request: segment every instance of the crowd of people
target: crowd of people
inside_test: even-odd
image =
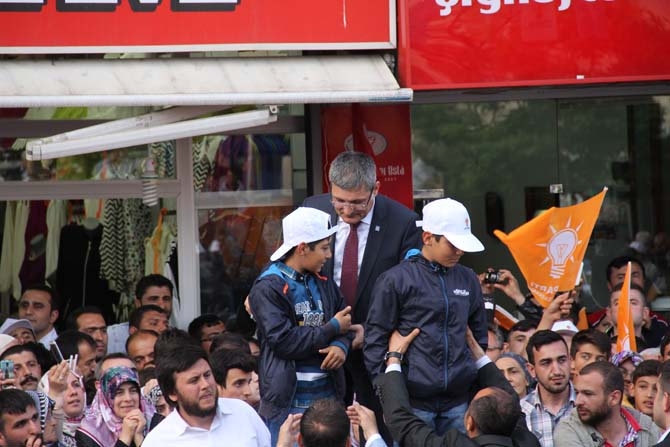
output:
[[[525,295],[510,269],[497,269],[494,282],[460,264],[462,254],[485,249],[472,232],[468,210],[455,199],[438,199],[425,206],[421,217],[381,193],[372,157],[347,151],[334,160],[329,170],[330,193],[310,198],[282,220],[283,239],[249,292],[244,307],[255,323],[253,331],[240,331],[234,320],[208,314],[195,317],[186,331],[170,327],[174,283],[159,275],[148,275],[137,283],[135,309],[127,323],[108,325],[104,312],[87,306],[60,316],[58,298],[47,284],[26,287],[18,303],[18,318],[8,318],[0,328],[0,447],[154,447],[219,445],[290,447],[367,446],[644,447],[670,444],[670,335],[667,323],[649,310],[644,264],[632,257],[615,258],[608,266],[609,306],[579,324],[579,290],[561,292],[545,310],[529,295]],[[638,352],[615,350],[622,277],[629,261],[633,264],[630,304]],[[498,291],[513,300],[522,319],[504,331],[492,317],[485,299]]]

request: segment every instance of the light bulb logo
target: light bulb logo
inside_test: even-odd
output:
[[[557,279],[561,278],[565,272],[565,268],[568,261],[574,261],[573,254],[576,248],[580,243],[578,232],[582,225],[582,223],[576,228],[570,228],[571,218],[569,218],[565,228],[557,231],[553,226],[549,227],[553,234],[550,240],[545,244],[539,244],[537,245],[546,247],[548,256],[539,265],[543,265],[551,260],[550,277]]]

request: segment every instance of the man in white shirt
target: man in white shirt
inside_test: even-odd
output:
[[[19,318],[28,320],[31,324],[38,342],[42,344],[48,349],[51,342],[55,340],[58,336],[56,331],[54,325],[59,316],[59,306],[52,288],[44,284],[28,286],[23,293],[18,303],[19,311]]]
[[[156,360],[156,374],[165,399],[177,408],[146,436],[142,447],[202,447],[228,445],[239,447],[270,447],[270,432],[251,406],[238,399],[219,398],[213,373],[206,353],[200,346],[178,339],[164,341]]]
[[[667,435],[670,433],[670,362],[664,362],[662,368],[658,381],[656,385],[656,393],[653,410],[653,420],[658,426],[665,430],[659,439],[658,443],[654,447],[670,447],[670,436]]]
[[[159,307],[164,310],[169,320],[172,315],[174,300],[173,301],[174,286],[168,278],[158,274],[151,274],[141,278],[136,285],[134,305],[136,309],[148,305],[154,305]],[[131,332],[128,321],[112,325],[107,328],[108,340],[108,347],[107,352],[111,353],[118,352],[126,352],[125,348],[127,340]],[[146,329],[156,330],[155,328],[139,328]]]

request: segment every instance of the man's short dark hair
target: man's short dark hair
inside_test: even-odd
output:
[[[210,354],[219,350],[237,350],[242,351],[248,354],[252,354],[247,340],[240,334],[232,332],[225,332],[215,337],[210,346]]]
[[[101,316],[107,325],[106,317],[100,308],[96,306],[83,306],[85,307],[80,307],[68,314],[66,321],[65,326],[67,330],[79,331],[80,329],[77,321],[79,317],[85,314],[97,314]]]
[[[251,355],[241,351],[235,351],[219,350],[210,354],[210,362],[216,383],[225,389],[228,371],[232,369],[239,369],[246,373],[250,373],[256,371],[256,359]]]
[[[350,431],[350,423],[343,405],[334,399],[323,399],[315,401],[305,412],[300,422],[300,431],[304,447],[345,447]]]
[[[0,360],[4,359],[11,355],[19,354],[26,351],[33,353],[40,366],[42,372],[46,373],[50,368],[56,364],[52,354],[41,343],[29,342],[19,345],[13,346],[4,351],[0,356]]]
[[[138,338],[148,336],[154,336],[157,340],[160,335],[156,331],[150,330],[143,330],[141,329],[130,335],[126,341],[125,348],[127,353],[129,351],[129,347],[131,342]]]
[[[508,334],[516,331],[523,332],[527,332],[530,330],[537,328],[537,322],[528,319],[524,319],[517,322],[509,329]]]
[[[129,327],[133,327],[139,329],[142,320],[145,314],[152,311],[160,313],[168,317],[168,313],[160,307],[156,305],[144,305],[136,309],[130,314],[128,324],[129,322]]]
[[[69,330],[60,333],[55,341],[65,360],[66,360],[71,356],[77,355],[79,351],[79,343],[87,343],[94,351],[97,345],[94,339],[88,334],[74,330]]]
[[[138,282],[135,289],[135,295],[136,299],[140,300],[145,293],[148,288],[153,287],[167,287],[169,290],[171,295],[173,295],[173,289],[174,287],[171,281],[167,278],[161,275],[157,274],[151,274],[141,278]]]
[[[603,354],[609,359],[611,351],[611,338],[602,332],[592,328],[579,331],[573,336],[570,348],[570,355],[572,359],[574,359],[580,347],[586,344],[590,344],[596,347],[599,352]]]
[[[605,393],[608,394],[614,391],[620,391],[622,394],[624,390],[624,379],[622,374],[618,367],[607,361],[596,361],[596,362],[588,364],[581,369],[578,374],[581,376],[596,372],[596,373],[600,374],[603,379]]]
[[[154,379],[156,378],[156,374],[155,367],[153,366],[149,366],[140,371],[138,371],[138,376],[140,383],[140,387],[144,387],[149,380]]]
[[[329,240],[330,237],[328,237],[323,239],[306,243],[306,244],[309,248],[310,251],[314,251],[317,245],[326,240]],[[280,261],[285,261],[292,257],[295,252],[297,248],[297,246],[293,246],[287,253],[282,256],[281,255]]]
[[[630,256],[620,256],[611,260],[608,264],[606,268],[606,281],[609,283],[611,275],[613,270],[622,268],[627,266],[628,262],[636,264],[640,267],[643,277],[643,279],[646,278],[646,274],[644,266],[640,260],[634,257]]]
[[[561,341],[565,347],[567,352],[567,345],[565,341],[561,335],[553,331],[549,330],[541,330],[536,332],[529,338],[528,343],[526,347],[527,356],[530,364],[534,364],[534,350],[539,350],[543,346],[551,344],[557,342]]]
[[[662,366],[661,362],[657,360],[644,360],[635,368],[631,376],[632,383],[635,384],[638,379],[642,377],[651,376],[657,378],[661,372]]]
[[[23,289],[22,296],[28,291],[31,290],[39,291],[47,293],[49,295],[50,301],[51,311],[60,311],[60,302],[57,295],[56,291],[51,287],[45,283],[37,283],[35,284],[31,284],[27,286]],[[21,301],[19,298],[19,302]]]
[[[644,289],[637,284],[631,282],[630,286],[630,290],[635,290],[639,292],[643,299],[643,305],[647,307],[646,296]],[[619,283],[614,286],[612,290],[612,293],[622,290],[624,285],[623,283]]]
[[[661,371],[659,381],[661,387],[663,392],[670,393],[670,360],[662,363]],[[661,393],[661,390],[656,391]]]
[[[17,389],[4,389],[0,391],[0,432],[4,433],[4,415],[21,415],[27,411],[29,407],[35,407],[35,402],[31,396],[23,390]]]
[[[219,324],[225,324],[225,322],[218,316],[214,314],[204,314],[197,317],[191,321],[188,327],[188,331],[189,335],[200,342],[202,335],[202,328],[208,327],[215,326]]]
[[[155,350],[156,375],[160,387],[167,402],[173,406],[179,405],[169,397],[176,392],[176,381],[175,374],[185,371],[191,368],[201,359],[209,364],[207,353],[197,344],[178,338],[172,338],[168,339],[163,339],[159,351]]]
[[[26,351],[31,352],[37,359],[37,343],[33,342],[22,344],[13,346],[4,351],[0,356],[0,359],[4,359],[9,356],[19,354]]]
[[[518,396],[513,396],[509,393],[497,387],[490,387],[491,394],[473,400],[470,405],[468,411],[472,417],[480,433],[484,434],[506,436],[511,436],[521,415],[521,409]]]
[[[190,344],[200,347],[200,343],[192,338],[186,331],[178,328],[171,327],[160,334],[154,346],[154,355],[156,359],[160,356],[163,349],[173,349],[175,344]]]

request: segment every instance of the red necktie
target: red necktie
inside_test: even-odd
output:
[[[344,247],[340,283],[340,289],[344,297],[346,305],[353,306],[355,302],[358,278],[358,238],[357,229],[360,222],[355,224],[350,224],[350,231]]]

